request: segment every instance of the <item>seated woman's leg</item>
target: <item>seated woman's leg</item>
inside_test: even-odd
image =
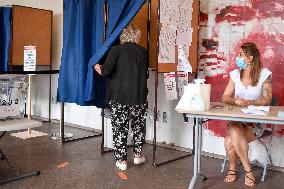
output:
[[[251,186],[255,185],[255,182],[253,182],[254,178],[252,172],[250,172],[248,171],[251,171],[251,168],[249,163],[248,154],[248,143],[256,139],[255,135],[252,132],[250,128],[243,124],[239,122],[231,122],[229,126],[228,127],[228,131],[231,138],[233,148],[240,159],[244,167],[244,170],[248,172],[249,172],[247,175],[253,180],[251,180],[246,177],[246,182],[245,180],[246,185]]]
[[[253,173],[251,169],[251,168],[250,164],[249,167],[244,168],[246,173],[245,180],[245,184],[248,186],[252,186],[256,185],[255,179]],[[249,143],[255,140],[256,138],[256,137],[252,131],[248,126],[245,126],[244,129],[244,136],[248,142]]]
[[[225,179],[224,181],[227,182],[234,182],[237,178],[237,164],[238,158],[236,153],[232,145],[232,142],[230,136],[227,136],[225,139],[225,147],[226,151],[229,161],[229,169],[228,174]]]

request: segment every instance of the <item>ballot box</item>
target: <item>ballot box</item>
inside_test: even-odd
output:
[[[6,75],[0,75],[0,120],[14,119],[18,119],[24,117],[25,111],[25,105],[27,94],[27,90],[28,86],[27,77],[24,75],[8,74],[4,74]]]

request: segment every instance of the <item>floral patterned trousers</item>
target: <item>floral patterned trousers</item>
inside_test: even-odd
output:
[[[127,160],[127,139],[129,127],[129,122],[131,119],[131,124],[133,139],[133,151],[135,155],[140,155],[142,150],[143,144],[145,140],[146,126],[147,103],[139,105],[124,105],[117,103],[111,100],[109,104],[110,106],[110,113],[113,135],[114,157],[116,161],[122,161]]]

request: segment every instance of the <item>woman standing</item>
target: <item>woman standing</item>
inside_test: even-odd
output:
[[[120,45],[114,46],[109,51],[105,64],[103,65],[96,64],[94,67],[98,73],[107,78],[107,94],[106,99],[110,109],[113,135],[114,157],[116,161],[116,166],[121,170],[127,170],[127,139],[129,127],[128,123],[131,119],[131,125],[133,133],[133,140],[134,164],[140,164],[145,162],[145,157],[141,155],[143,144],[145,139],[146,125],[147,101],[148,56],[147,50],[137,44],[140,39],[141,33],[139,29],[128,26],[122,33],[120,37]]]

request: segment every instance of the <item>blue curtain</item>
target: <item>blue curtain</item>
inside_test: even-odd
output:
[[[8,59],[10,43],[11,29],[11,18],[12,8],[10,7],[0,7],[0,71],[7,71],[8,69]]]
[[[104,21],[104,0],[64,0],[64,22],[62,59],[59,77],[58,96],[58,101],[63,102],[75,103],[79,105],[94,105],[100,108],[104,106],[106,87],[106,79],[94,72],[93,65],[100,62],[103,62],[106,55],[110,48],[117,40],[122,31],[137,13],[145,2],[145,0],[108,0],[108,19],[107,38],[103,45]]]
[[[58,101],[63,102],[75,103],[79,105],[90,105],[94,104],[94,101],[89,101],[87,103],[84,99],[84,89],[88,68],[88,63],[93,54],[94,54],[102,47],[104,31],[104,0],[64,0],[64,12],[63,35],[63,44],[61,64],[59,76],[58,93]]]
[[[96,107],[102,107],[104,101],[105,95],[105,83],[104,79],[98,80],[98,75],[94,72],[93,66],[103,60],[103,59],[113,44],[117,42],[122,31],[129,23],[141,8],[145,2],[145,0],[108,0],[108,19],[107,38],[105,42],[101,48],[95,53],[89,62],[88,67],[88,72],[85,89],[85,101],[91,101],[95,100],[97,102]]]

